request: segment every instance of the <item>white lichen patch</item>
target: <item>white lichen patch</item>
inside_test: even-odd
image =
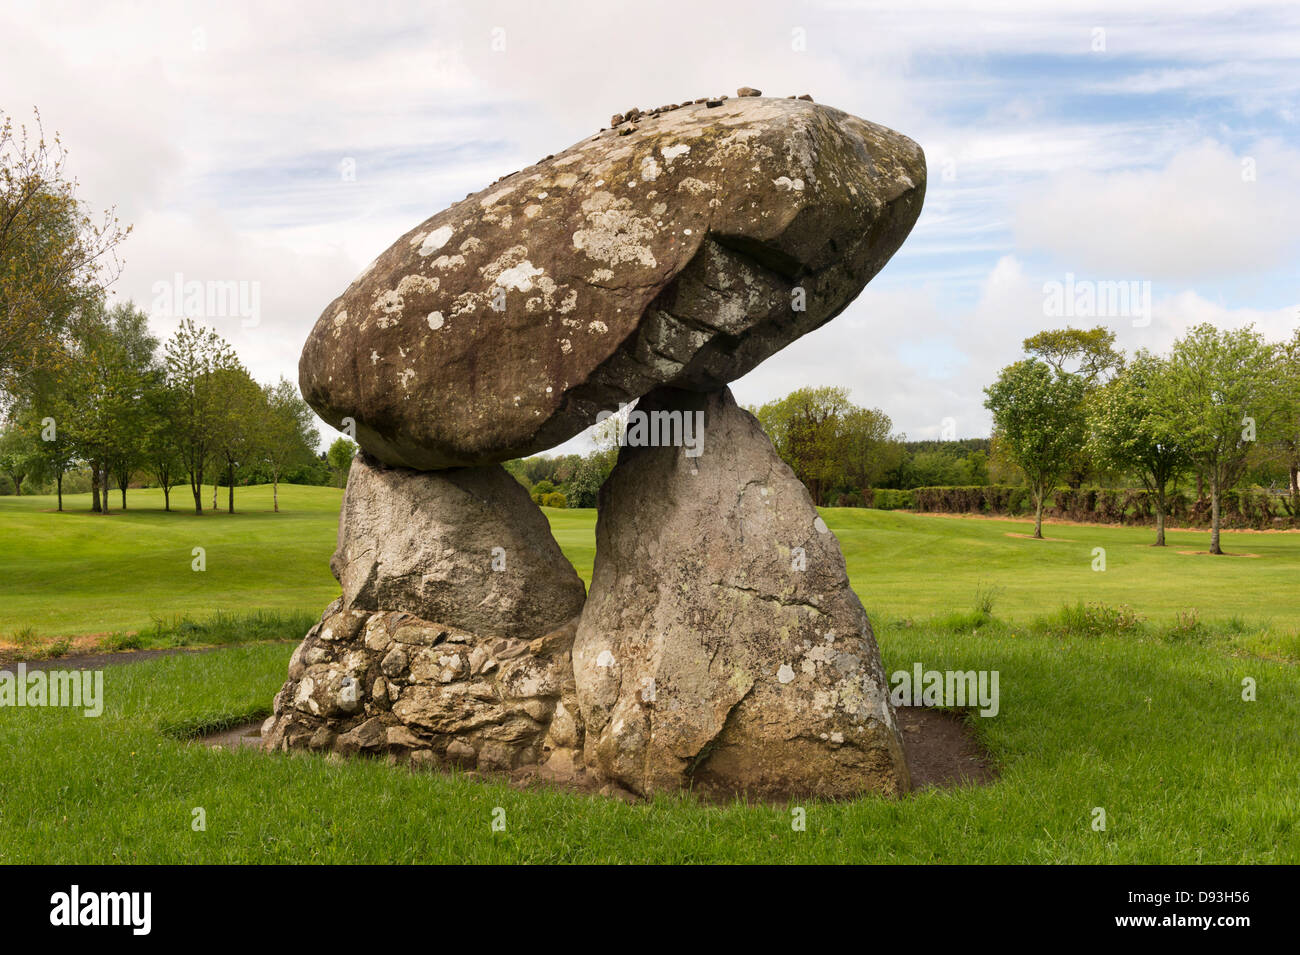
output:
[[[690,146],[681,143],[670,146],[661,147],[660,152],[664,159],[670,163],[674,160],[690,152]]]
[[[480,201],[481,208],[488,209],[507,196],[511,194],[514,190],[514,186],[510,186],[489,195]]]
[[[678,184],[677,191],[685,191],[692,195],[697,196],[712,192],[716,189],[715,183],[706,183],[694,177],[686,177]]]
[[[645,181],[655,181],[661,172],[661,168],[653,156],[647,156],[641,161],[640,173],[641,179]]]
[[[778,191],[804,191],[805,184],[802,178],[798,178],[792,179],[786,176],[782,176],[771,181]]]
[[[496,279],[496,284],[503,288],[526,292],[532,290],[534,279],[543,274],[543,270],[535,267],[526,259],[521,262],[500,272]]]
[[[459,255],[449,256],[444,254],[435,259],[431,264],[434,269],[441,271],[445,271],[452,268],[457,268],[465,264],[465,259],[463,255]]]
[[[616,197],[608,192],[600,190],[584,201],[581,206],[590,227],[575,231],[572,238],[573,247],[593,258],[611,265],[630,262],[649,267],[657,267],[657,262],[650,248],[645,243],[654,236],[653,219],[635,214],[629,199]]]
[[[444,326],[444,317],[440,311],[435,311],[428,314],[427,319],[427,323],[430,329],[437,330]]]
[[[778,682],[783,685],[788,684],[795,679],[795,673],[792,667],[788,664],[782,664],[779,668],[777,674]]]
[[[458,250],[462,253],[469,254],[477,251],[481,248],[482,244],[481,240],[476,237],[471,236],[461,243]]]
[[[587,327],[587,331],[591,333],[604,333],[608,331],[607,325],[603,322],[598,320],[590,321]]]
[[[441,249],[452,237],[454,230],[449,226],[444,225],[434,230],[425,236],[418,250],[420,256],[427,256]]]

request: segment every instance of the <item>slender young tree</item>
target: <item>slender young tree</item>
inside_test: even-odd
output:
[[[1104,466],[1137,476],[1153,500],[1156,514],[1156,546],[1166,546],[1165,529],[1169,488],[1192,464],[1178,438],[1156,414],[1156,399],[1165,384],[1162,377],[1168,374],[1168,361],[1141,350],[1125,370],[1098,392],[1089,407],[1089,446],[1096,460]]]
[[[219,372],[241,367],[230,346],[213,330],[199,326],[186,318],[165,346],[165,362],[168,385],[176,391],[175,433],[182,463],[189,478],[196,514],[202,514],[202,492],[205,468],[212,462],[217,443],[213,427],[214,418],[219,417],[223,402],[218,382]]]
[[[985,406],[992,413],[999,449],[1023,471],[1035,502],[1035,538],[1042,539],[1042,520],[1046,499],[1072,465],[1075,453],[1084,440],[1085,426],[1083,406],[1086,384],[1081,377],[1056,371],[1044,360],[1030,358],[1005,367],[993,385],[985,389]]]

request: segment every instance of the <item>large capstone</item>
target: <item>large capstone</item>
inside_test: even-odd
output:
[[[359,455],[352,463],[340,516],[337,548],[330,565],[342,586],[344,610],[399,611],[479,635],[531,640],[564,624],[580,612],[585,597],[585,586],[552,537],[547,519],[522,486],[499,465],[428,472],[388,467]]]
[[[926,178],[923,153],[909,138],[835,109],[801,100],[746,96],[711,106],[699,103],[635,118],[509,176],[422,222],[385,251],[321,316],[301,353],[300,380],[304,397],[325,420],[341,428],[348,417],[362,448],[388,464],[425,469],[485,465],[552,447],[591,425],[597,414],[663,386],[713,391],[838,314],[899,247],[920,213]]]
[[[910,787],[902,746],[876,644],[865,611],[849,584],[841,550],[800,481],[778,455],[754,418],[736,405],[727,389],[709,394],[662,388],[645,397],[634,412],[652,423],[643,433],[682,434],[681,415],[701,416],[705,438],[700,455],[683,446],[623,447],[617,466],[601,491],[594,575],[572,652],[588,770],[641,795],[688,787],[720,795],[845,797],[870,792],[896,795]]]

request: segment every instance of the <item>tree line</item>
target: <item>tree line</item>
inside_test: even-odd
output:
[[[258,385],[229,346],[216,332],[186,319],[163,345],[148,330],[147,316],[128,302],[109,307],[100,302],[79,309],[68,323],[61,362],[27,376],[23,388],[10,396],[6,425],[0,437],[0,465],[20,495],[26,481],[53,482],[62,511],[64,475],[78,467],[89,470],[92,511],[108,512],[110,486],[116,485],[125,509],[127,488],[135,477],[162,488],[166,510],[170,510],[172,486],[187,482],[196,514],[204,512],[204,484],[212,485],[211,507],[217,509],[218,484],[227,486],[227,510],[235,511],[235,486],[257,477],[273,485],[273,508],[278,511],[278,486],[290,473],[320,464],[315,448],[319,440],[311,412],[294,384],[282,378],[274,384]]]
[[[317,437],[311,412],[292,383],[285,380],[264,387],[253,380],[230,347],[217,333],[186,319],[163,346],[150,332],[146,315],[129,303],[108,305],[109,290],[122,268],[116,252],[131,230],[120,225],[112,209],[93,215],[76,195],[77,183],[65,173],[66,153],[57,134],[47,139],[36,112],[30,129],[6,116],[0,122],[0,469],[18,495],[30,484],[53,484],[62,511],[65,474],[89,472],[93,511],[108,512],[110,486],[117,485],[125,508],[127,487],[138,476],[161,487],[168,510],[172,486],[188,480],[196,512],[202,513],[204,482],[213,483],[213,509],[220,480],[228,485],[228,509],[234,510],[234,485],[255,475],[272,484],[276,511],[279,482],[296,469],[324,472],[327,465],[316,456]]]
[[[1285,482],[1292,516],[1300,512],[1300,330],[1289,341],[1271,343],[1251,326],[1225,331],[1207,323],[1195,326],[1176,340],[1167,356],[1141,349],[1129,359],[1114,347],[1114,333],[1104,328],[1049,330],[1023,341],[1026,357],[1002,369],[996,381],[986,389],[986,405],[994,419],[993,447],[1022,471],[1035,503],[1035,536],[1041,538],[1042,513],[1047,496],[1063,481],[1074,487],[1108,471],[1136,479],[1152,497],[1156,520],[1156,545],[1164,545],[1168,495],[1182,481],[1196,481],[1197,495],[1210,498],[1211,554],[1222,554],[1220,532],[1222,497],[1250,474],[1279,476]]]

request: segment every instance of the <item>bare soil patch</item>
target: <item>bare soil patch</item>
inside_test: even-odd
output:
[[[992,759],[977,740],[966,717],[960,713],[924,707],[900,707],[896,711],[914,792],[932,788],[944,789],[988,784],[996,779],[997,773]],[[463,777],[504,780],[516,789],[553,788],[581,794],[611,796],[630,803],[643,801],[637,796],[623,789],[601,784],[583,769],[558,769],[548,765],[523,767],[510,773],[461,772]],[[197,738],[196,742],[215,749],[261,748],[260,721],[238,726]]]

